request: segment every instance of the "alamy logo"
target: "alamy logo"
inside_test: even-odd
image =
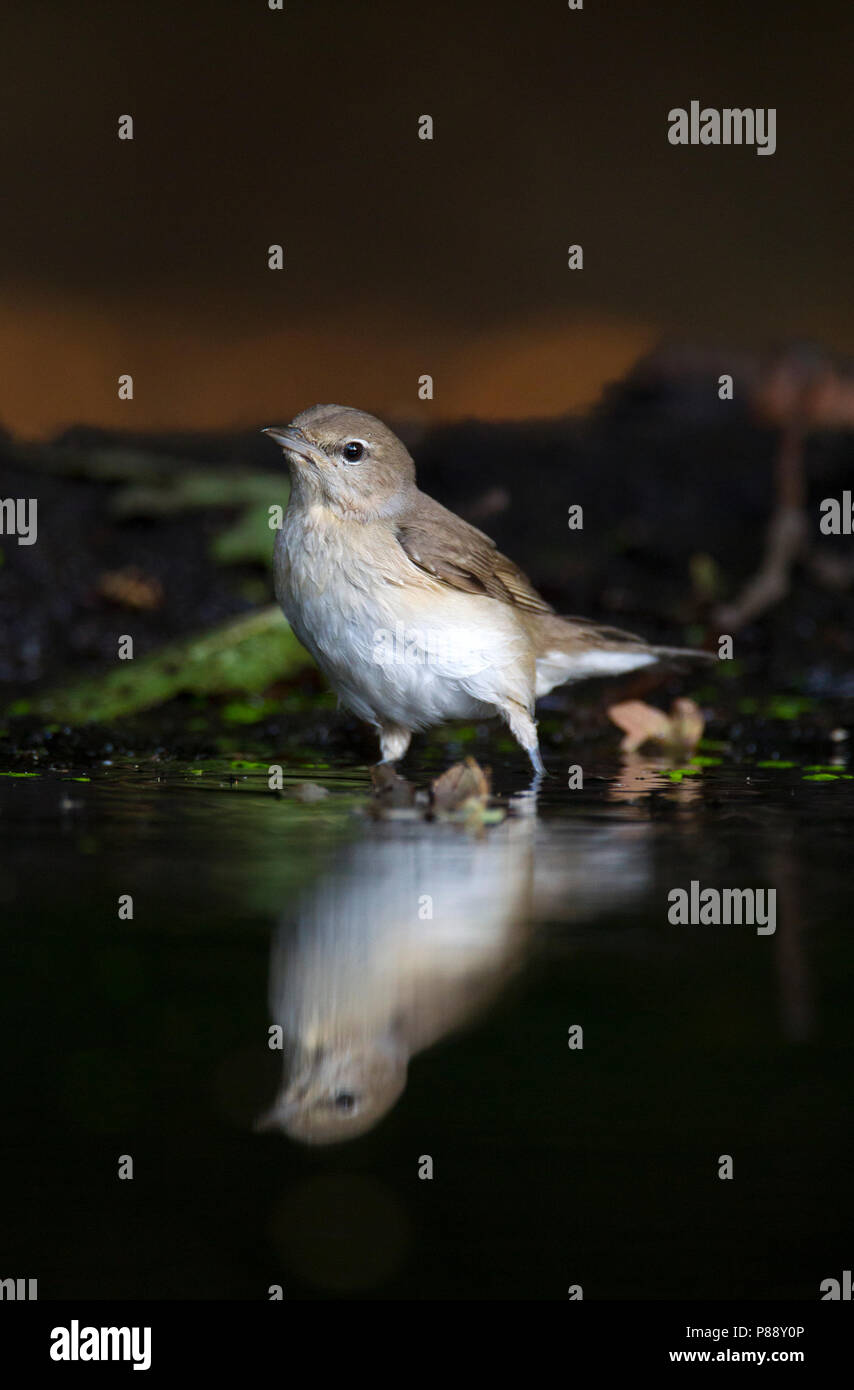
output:
[[[0,498],[0,535],[17,536],[18,545],[31,545],[36,542],[38,529],[37,521],[38,499],[12,498]]]
[[[74,1319],[68,1328],[60,1326],[52,1328],[50,1354],[52,1360],[60,1361],[133,1361],[133,1370],[148,1370],[151,1364],[151,1328],[108,1327],[80,1326],[79,1320]]]
[[[11,1301],[37,1300],[38,1296],[37,1287],[39,1282],[34,1278],[8,1278],[0,1280],[0,1300]]]
[[[450,669],[455,676],[482,674],[490,665],[480,649],[472,643],[472,632],[470,628],[420,629],[406,626],[399,621],[393,630],[384,628],[376,629],[373,635],[372,660],[378,666],[433,666],[445,670]]]
[[[755,925],[757,935],[770,935],[776,932],[776,889],[701,889],[699,881],[692,880],[689,889],[675,888],[668,893],[668,901],[671,905],[668,912],[668,922],[679,925]]]
[[[688,110],[675,107],[668,112],[668,141],[674,145],[755,145],[757,155],[772,155],[776,149],[776,108],[701,108],[699,100],[691,100]]]
[[[852,1270],[843,1270],[841,1280],[834,1278],[826,1278],[820,1285],[821,1301],[852,1301]]]
[[[819,524],[820,530],[824,535],[854,535],[854,494],[849,490],[845,490],[840,498],[826,498],[820,503],[821,520]]]

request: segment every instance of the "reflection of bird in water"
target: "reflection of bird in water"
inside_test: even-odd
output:
[[[348,849],[298,906],[298,921],[282,922],[273,940],[270,989],[271,1015],[285,1033],[286,1081],[260,1128],[281,1130],[294,1139],[313,1144],[335,1143],[367,1132],[390,1110],[405,1088],[409,1059],[470,1019],[495,996],[528,952],[532,915],[572,921],[630,900],[646,886],[648,839],[639,825],[550,827],[525,814],[504,822],[476,841],[450,825],[397,822],[375,824]],[[538,848],[535,908],[534,842]]]
[[[378,824],[348,850],[299,905],[297,925],[281,924],[272,943],[270,1011],[284,1032],[288,1079],[261,1128],[282,1128],[290,1137],[309,1143],[333,1143],[366,1132],[384,1116],[404,1090],[409,1058],[475,1014],[519,963],[529,915],[532,877],[532,821],[511,818],[477,841],[452,826],[393,823]]]

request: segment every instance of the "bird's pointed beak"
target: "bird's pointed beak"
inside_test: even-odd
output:
[[[322,453],[316,446],[312,445],[299,428],[294,426],[284,427],[267,427],[260,432],[270,437],[288,454],[315,463],[320,463],[323,459]]]

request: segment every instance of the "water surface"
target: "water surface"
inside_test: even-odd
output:
[[[583,791],[554,774],[532,797],[521,757],[495,762],[495,788],[512,814],[478,834],[439,822],[366,818],[367,768],[288,764],[282,797],[268,792],[264,767],[246,760],[92,759],[85,764],[9,763],[0,779],[4,1116],[3,1273],[38,1278],[40,1298],[262,1299],[278,1283],[286,1298],[563,1299],[579,1283],[586,1298],[809,1298],[850,1264],[852,1197],[851,855],[854,788],[847,759],[763,767],[722,750],[678,779],[644,758],[586,760]],[[748,925],[671,925],[667,894],[696,880],[703,886],[776,889],[776,931],[764,936]],[[422,785],[437,771],[435,752],[405,768]],[[307,803],[291,795],[306,780],[329,794]],[[269,1028],[282,1026],[287,1054],[268,1048]],[[133,1156],[133,1182],[117,1180],[120,1155]],[[133,895],[133,920],[118,919],[119,897]],[[733,1180],[718,1178],[721,1155],[732,1156]],[[362,1133],[342,1140],[357,1109]],[[584,1048],[567,1045],[580,1026]]]

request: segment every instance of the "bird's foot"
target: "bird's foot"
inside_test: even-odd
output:
[[[407,752],[411,739],[411,731],[398,725],[390,724],[380,726],[380,742],[381,764],[393,764],[401,760]]]

